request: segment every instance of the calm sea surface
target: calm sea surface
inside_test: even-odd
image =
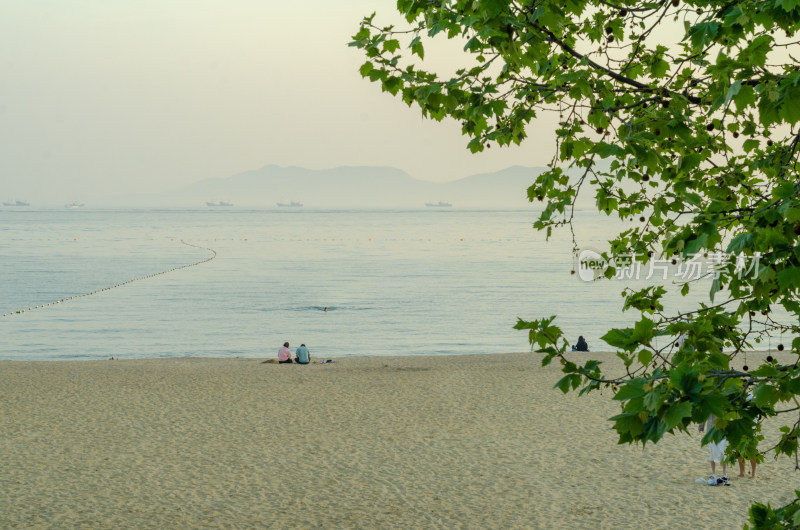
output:
[[[445,210],[363,211],[205,209],[201,210],[42,210],[7,208],[0,211],[0,315],[0,359],[34,360],[205,356],[222,357],[275,357],[278,347],[287,340],[294,347],[303,342],[319,357],[488,353],[529,350],[526,333],[511,329],[518,316],[529,319],[558,314],[557,322],[573,342],[582,333],[594,350],[605,349],[599,338],[612,326],[628,326],[637,314],[621,312],[621,281],[585,283],[569,272],[574,267],[568,230],[545,243],[544,236],[531,228],[535,211],[479,211]],[[587,216],[579,243],[600,249],[604,235],[600,226]],[[691,308],[691,299],[679,303]]]

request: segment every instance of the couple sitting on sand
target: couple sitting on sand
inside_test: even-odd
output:
[[[304,343],[301,346],[296,350],[294,362],[298,364],[310,364],[310,354]],[[278,362],[282,364],[285,363],[292,363],[291,352],[289,348],[289,342],[285,342],[283,346],[279,349],[278,356]]]

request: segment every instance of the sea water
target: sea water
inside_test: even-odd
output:
[[[288,340],[293,348],[304,342],[316,358],[358,355],[433,355],[530,351],[526,332],[512,329],[518,317],[530,319],[559,315],[555,322],[573,343],[582,334],[594,350],[609,349],[599,338],[613,326],[630,326],[637,314],[622,312],[621,281],[582,282],[575,273],[574,244],[567,229],[548,240],[531,226],[537,215],[533,210],[467,211],[456,209],[394,210],[346,210],[213,208],[190,210],[44,210],[0,209],[0,315],[0,359],[37,360],[172,357],[275,357],[278,347]],[[583,227],[577,245],[601,249],[607,234],[590,212],[578,212],[577,225]],[[707,288],[680,302],[685,307],[707,296]]]

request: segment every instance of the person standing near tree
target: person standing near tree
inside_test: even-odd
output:
[[[725,452],[729,442],[724,438],[718,442],[709,441],[708,445],[710,454],[709,455],[710,464],[712,473],[708,480],[708,484],[712,485],[728,483],[727,470],[727,464],[725,456]],[[714,415],[710,415],[707,421],[703,424],[699,424],[699,432],[703,434],[704,430],[710,430],[714,426],[714,422],[716,418]],[[716,472],[716,464],[721,463],[722,469],[722,477],[717,477]]]
[[[737,461],[739,468],[739,478],[743,478],[747,476],[745,472],[745,459],[750,463],[750,478],[756,478],[756,472],[757,464],[764,461],[764,455],[758,450],[758,444],[765,438],[761,433],[761,423],[759,418],[756,422],[753,428],[754,437],[743,438],[737,446],[728,448],[727,455],[729,462]],[[750,391],[745,399],[748,404],[753,400],[753,395]]]

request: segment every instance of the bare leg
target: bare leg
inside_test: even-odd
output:
[[[755,478],[756,476],[756,468],[757,464],[756,460],[750,460],[751,468],[751,477],[749,478]]]
[[[727,464],[725,460],[723,459],[721,463],[722,465],[722,470],[723,476],[727,475],[726,468],[727,468]]]
[[[741,478],[745,477],[745,466],[744,459],[740,458],[739,457],[738,462],[740,472],[738,476]]]
[[[712,460],[710,461],[712,474],[716,475],[715,474],[716,465],[715,461]]]

